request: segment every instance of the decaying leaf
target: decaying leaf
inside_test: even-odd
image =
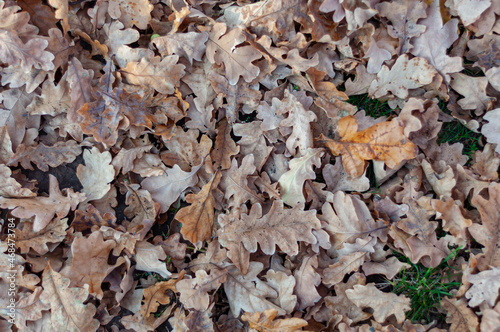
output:
[[[291,318],[274,320],[279,312],[275,309],[271,308],[261,313],[257,312],[253,314],[246,313],[242,316],[242,320],[249,323],[249,327],[258,331],[277,331],[286,332],[297,331],[303,327],[308,325],[307,321],[297,318]]]
[[[111,155],[109,152],[105,151],[101,153],[95,146],[92,150],[84,150],[84,156],[85,166],[79,165],[77,169],[77,176],[82,184],[84,194],[85,192],[87,201],[97,200],[102,198],[110,190],[111,186],[109,183],[114,180],[114,170],[111,164]]]
[[[356,119],[350,115],[339,120],[339,133],[342,137],[340,141],[336,141],[329,139],[322,135],[320,138],[325,141],[327,146],[334,155],[342,155],[342,162],[347,173],[353,177],[359,177],[364,173],[365,167],[365,160],[377,160],[384,161],[388,167],[393,168],[403,161],[416,157],[418,149],[416,145],[406,139],[403,133],[404,128],[400,120],[396,118],[391,121],[382,122],[374,125],[367,129],[358,132],[358,127]]]

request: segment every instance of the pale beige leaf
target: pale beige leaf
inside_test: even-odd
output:
[[[346,294],[350,301],[351,301],[359,307],[371,307],[374,311],[373,316],[377,322],[382,323],[390,316],[394,315],[399,323],[402,323],[405,319],[405,311],[410,311],[410,299],[402,295],[398,295],[391,293],[385,293],[377,289],[374,284],[371,283],[367,285],[354,285],[352,289],[346,290]]]
[[[328,267],[323,271],[322,282],[326,285],[330,287],[339,283],[344,279],[345,275],[354,271],[358,270],[365,260],[366,252],[354,252],[347,255],[341,257],[339,261]]]
[[[428,61],[421,57],[416,57],[409,60],[408,55],[404,54],[397,58],[396,62],[390,69],[386,66],[383,66],[382,70],[377,74],[377,80],[372,82],[369,89],[369,93],[371,97],[379,98],[386,95],[390,92],[397,97],[404,99],[408,97],[408,90],[418,88],[427,84],[430,84],[437,73],[436,69],[430,65]]]
[[[484,124],[480,132],[486,137],[486,139],[489,143],[496,144],[495,151],[498,153],[500,153],[500,108],[497,108],[486,113],[483,117],[483,119],[488,121],[488,123]]]
[[[191,172],[184,172],[177,164],[172,168],[167,170],[162,176],[152,176],[143,180],[141,183],[142,188],[148,190],[151,194],[153,199],[161,205],[161,213],[166,212],[174,202],[178,199],[180,194],[186,189],[191,186],[195,186],[198,181],[198,177],[196,174],[203,164],[201,164],[192,168]]]
[[[274,299],[278,297],[278,293],[266,283],[259,279],[257,276],[263,269],[263,264],[259,262],[250,262],[248,273],[244,275],[234,268],[229,272],[231,276],[227,278],[226,282],[224,284],[224,289],[228,299],[231,311],[234,316],[238,316],[240,314],[241,310],[252,313],[269,309],[276,309],[280,315],[285,315],[285,310],[274,304],[269,299]]]
[[[164,56],[176,54],[185,57],[192,64],[194,60],[201,61],[206,49],[205,43],[206,43],[209,37],[208,33],[204,32],[201,33],[191,32],[181,33],[170,34],[165,36],[154,38],[153,43],[158,49],[160,53]]]
[[[93,318],[96,312],[96,308],[91,304],[82,304],[87,300],[89,293],[86,289],[80,288],[69,288],[70,280],[64,277],[55,271],[48,265],[43,274],[43,279],[42,283],[43,289],[40,299],[42,303],[50,305],[51,311],[51,319],[52,327],[59,331],[77,332],[86,331],[96,331],[100,325],[98,320]]]
[[[48,243],[59,243],[64,240],[66,235],[67,223],[68,218],[55,218],[43,229],[38,232],[33,232],[33,224],[28,221],[24,221],[23,229],[17,232],[15,245],[19,248],[20,252],[24,254],[29,252],[30,247],[40,255],[44,255],[49,252]]]
[[[210,302],[210,297],[208,292],[218,289],[222,283],[226,282],[228,271],[224,269],[218,269],[216,268],[211,270],[210,274],[208,274],[203,270],[196,271],[196,277],[192,279],[186,279],[179,281],[176,285],[176,291],[181,293],[179,300],[186,308],[202,311],[208,309]]]
[[[12,177],[12,172],[10,168],[0,163],[0,196],[8,198],[12,198],[33,197],[37,195],[28,188],[23,188],[21,184]]]
[[[467,306],[467,302],[463,299],[447,298],[442,298],[441,304],[447,312],[446,322],[451,324],[450,330],[458,332],[476,332],[479,325],[478,319],[475,313]]]
[[[265,276],[269,285],[275,289],[278,293],[278,298],[273,301],[274,303],[278,305],[282,308],[290,315],[293,311],[297,302],[297,296],[293,294],[294,289],[296,282],[295,278],[291,275],[287,275],[286,273],[269,269]]]
[[[118,19],[124,24],[126,28],[130,28],[134,26],[140,29],[146,29],[151,18],[150,14],[154,7],[149,1],[145,0],[110,0],[108,9],[109,11],[109,15],[114,19]]]
[[[469,110],[473,110],[478,116],[485,112],[489,111],[492,106],[493,98],[487,96],[486,92],[486,88],[488,84],[488,79],[484,77],[472,77],[459,73],[454,73],[452,77],[451,87],[457,92],[464,96],[466,98],[459,99],[457,103],[464,109]]]
[[[72,189],[66,189],[67,193],[64,197],[59,188],[58,181],[51,173],[49,176],[49,197],[37,196],[39,197],[21,198],[8,198],[0,197],[0,207],[3,208],[14,209],[12,212],[13,215],[21,218],[28,218],[35,216],[33,227],[33,231],[38,232],[40,231],[48,225],[55,215],[60,218],[62,218],[66,216],[70,210],[74,210],[80,202],[85,201],[86,197],[84,193],[74,193]]]
[[[135,259],[137,263],[136,268],[138,270],[157,273],[164,278],[169,278],[172,274],[167,270],[165,262],[161,260],[165,260],[167,256],[161,246],[155,246],[150,243],[146,241],[141,241],[136,243],[135,250]]]
[[[305,198],[303,192],[304,182],[308,179],[314,180],[316,176],[312,166],[320,167],[321,163],[320,158],[324,153],[323,149],[318,149],[308,148],[303,156],[291,160],[289,164],[289,170],[279,178],[280,191],[282,196],[282,200],[287,204],[291,206],[296,206],[305,202]]]
[[[485,302],[490,306],[493,307],[496,303],[499,294],[500,284],[500,268],[492,267],[492,269],[490,270],[483,271],[477,274],[467,276],[467,281],[473,284],[471,288],[466,292],[465,296],[469,299],[468,303],[470,307],[476,307]]]
[[[95,146],[90,150],[85,150],[83,154],[85,165],[79,165],[77,169],[77,176],[83,187],[82,191],[87,195],[87,201],[97,200],[103,197],[110,190],[111,186],[109,183],[113,181],[115,173],[111,162],[112,158],[110,153],[108,151],[100,152]]]
[[[321,295],[317,291],[316,287],[320,285],[321,281],[321,275],[317,272],[318,264],[318,255],[306,255],[302,260],[300,267],[294,271],[294,275],[296,282],[294,290],[294,294],[297,295],[298,309],[301,310],[312,306],[321,299]]]

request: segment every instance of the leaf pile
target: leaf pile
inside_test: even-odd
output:
[[[500,326],[499,282],[500,270],[500,185],[498,175],[500,144],[500,1],[346,0],[180,1],[114,0],[85,1],[40,0],[0,1],[0,206],[2,213],[0,292],[1,331],[296,331],[492,331]],[[391,279],[408,266],[395,258],[395,251],[426,267],[436,268],[459,246],[465,249],[450,263],[457,271],[451,278],[462,285],[441,299],[442,322],[411,322],[404,314],[411,310],[409,298],[382,287],[381,279]],[[457,121],[483,136],[482,147],[469,161],[461,143],[436,143],[444,122]],[[350,97],[364,94],[387,103],[393,110],[391,117],[373,118],[347,101]],[[9,317],[9,272],[16,270],[15,319]],[[15,255],[9,248],[7,221],[16,217]]]

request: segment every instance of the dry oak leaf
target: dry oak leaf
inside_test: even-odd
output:
[[[261,262],[250,262],[247,274],[243,275],[238,269],[232,269],[229,277],[224,284],[224,290],[228,299],[231,311],[234,317],[238,317],[241,311],[250,312],[264,311],[273,308],[277,310],[279,315],[285,315],[286,311],[272,303],[268,298],[274,299],[278,297],[278,293],[266,283],[259,279],[257,276],[262,271],[264,267]]]
[[[467,241],[467,234],[466,229],[472,225],[472,220],[468,219],[463,216],[463,208],[454,201],[451,197],[447,197],[440,200],[432,200],[431,204],[436,211],[436,218],[444,220],[443,221],[442,229],[452,234],[456,239],[457,243],[461,245],[465,245]]]
[[[384,161],[388,168],[393,168],[405,160],[411,159],[416,157],[418,152],[418,147],[414,144],[406,139],[403,133],[404,127],[399,119],[395,118],[391,121],[387,121],[376,124],[362,131],[357,132],[358,125],[356,119],[351,116],[346,116],[339,121],[338,130],[341,137],[341,141],[335,141],[327,138],[322,134],[319,138],[326,141],[326,145],[334,155],[342,155],[342,162],[347,173],[354,178],[360,177],[365,172],[365,160],[373,160]]]
[[[189,60],[190,64],[193,64],[193,60],[201,61],[206,49],[205,43],[206,43],[209,37],[208,32],[195,33],[197,32],[188,32],[186,33],[176,33],[154,38],[152,42],[157,48],[161,55],[164,56],[175,54],[182,56]]]
[[[201,311],[209,309],[210,299],[208,292],[218,289],[222,283],[226,281],[228,273],[226,269],[213,268],[210,272],[210,274],[203,270],[196,271],[196,277],[192,279],[185,279],[178,282],[175,287],[177,292],[180,292],[180,301],[186,308]]]
[[[473,110],[477,115],[481,115],[489,110],[492,106],[492,102],[494,99],[486,95],[486,90],[488,83],[488,79],[484,77],[473,77],[465,75],[461,73],[454,73],[452,77],[451,87],[457,92],[465,97],[457,102],[459,106],[466,110]]]
[[[477,274],[471,275],[467,275],[467,281],[473,284],[471,288],[466,292],[465,296],[469,299],[468,303],[470,307],[476,307],[485,302],[491,307],[494,307],[497,300],[499,294],[500,284],[500,268],[492,267],[492,269],[490,270],[483,271]]]
[[[171,303],[172,299],[175,295],[177,283],[183,280],[185,272],[182,270],[177,279],[171,279],[167,281],[158,282],[148,288],[144,289],[143,293],[144,297],[143,301],[144,303],[141,307],[140,312],[142,316],[146,318],[150,316],[152,312],[155,313],[160,305],[167,305]]]
[[[231,208],[239,209],[241,205],[249,201],[254,204],[256,202],[265,203],[262,197],[254,192],[254,190],[250,189],[248,185],[248,176],[253,174],[256,169],[254,163],[254,156],[251,154],[244,157],[240,166],[238,169],[238,163],[236,158],[232,159],[231,168],[224,173],[220,184],[220,188],[224,193],[224,198],[228,200],[230,209]]]
[[[231,156],[237,155],[241,149],[235,143],[231,136],[231,123],[226,119],[221,120],[217,127],[217,136],[212,150],[210,153],[211,158],[215,164],[215,168],[219,168],[219,167],[223,170],[227,169],[231,167]]]
[[[289,170],[285,173],[281,175],[278,181],[280,186],[280,191],[282,199],[285,203],[291,206],[296,206],[300,204],[305,204],[306,200],[303,191],[305,181],[309,179],[313,180],[317,177],[312,166],[316,166],[318,169],[321,165],[321,157],[324,153],[324,149],[318,149],[308,148],[305,152],[305,154],[299,158],[293,158],[289,164]]]
[[[305,242],[314,245],[317,241],[312,232],[313,229],[317,230],[321,228],[320,221],[316,218],[316,210],[304,211],[302,206],[296,206],[292,209],[285,209],[282,201],[276,200],[267,214],[262,217],[262,207],[259,203],[253,204],[249,214],[242,214],[240,218],[233,220],[229,215],[219,215],[219,222],[221,228],[218,232],[218,238],[221,245],[227,248],[233,246],[239,246],[241,243],[245,249],[252,253],[257,251],[257,244],[266,255],[274,255],[277,245],[282,251],[290,255],[297,255],[299,251],[299,247],[297,242]]]
[[[215,215],[214,207],[215,203],[213,192],[217,187],[221,178],[221,171],[215,173],[209,182],[206,183],[198,193],[188,195],[184,198],[190,205],[181,209],[176,213],[175,218],[182,223],[181,233],[184,238],[195,244],[201,241],[207,240],[212,236],[212,232]],[[207,308],[198,310],[206,310]]]
[[[134,166],[134,161],[141,158],[145,153],[150,151],[153,146],[152,143],[148,145],[138,146],[127,149],[122,147],[119,152],[114,157],[111,164],[112,164],[115,170],[115,174],[118,175],[121,170],[122,174],[126,174],[132,170]]]
[[[41,69],[47,71],[53,70],[54,66],[53,61],[54,55],[44,50],[48,47],[48,41],[42,37],[34,36],[25,43],[21,39],[14,31],[7,31],[0,28],[0,57],[3,63],[8,65],[17,67],[21,70],[27,72],[31,71],[32,67],[36,69]]]
[[[91,304],[82,304],[87,300],[89,293],[85,288],[69,288],[70,280],[53,270],[49,263],[43,273],[42,283],[43,289],[40,299],[42,303],[50,305],[51,310],[51,314],[50,318],[52,327],[58,331],[78,332],[85,331],[96,331],[100,325],[99,321],[93,318],[96,312],[96,308]]]
[[[67,81],[65,75],[63,77],[57,86],[52,82],[48,80],[45,81],[42,86],[42,90],[40,95],[34,97],[32,102],[28,105],[27,110],[31,115],[48,115],[55,116],[67,112],[71,106],[71,98],[69,94],[69,84]]]
[[[115,266],[108,265],[108,258],[111,251],[116,245],[115,240],[108,240],[104,241],[102,232],[97,231],[90,234],[89,238],[76,237],[71,246],[71,251],[73,255],[73,259],[71,265],[65,267],[60,271],[61,275],[71,280],[71,286],[83,287],[87,284],[89,293],[101,299],[103,295],[101,284],[106,277]],[[90,260],[92,263],[88,264]]]
[[[335,292],[335,296],[327,296],[324,298],[325,302],[325,306],[330,310],[332,314],[339,314],[348,318],[354,323],[365,320],[370,318],[371,314],[363,311],[352,303],[347,297],[345,291],[352,288],[355,285],[363,285],[367,282],[365,276],[360,273],[355,273],[351,276],[350,276],[346,283],[340,283],[334,286]]]
[[[441,300],[441,305],[446,311],[447,316],[445,321],[450,324],[450,331],[459,332],[477,332],[479,324],[478,318],[474,312],[468,307],[465,299],[447,298],[446,297]]]
[[[496,144],[495,151],[498,153],[500,153],[500,108],[495,109],[490,111],[486,113],[483,117],[483,119],[488,121],[488,123],[484,124],[480,132],[486,137],[486,139],[489,143]]]
[[[167,256],[161,246],[156,246],[146,241],[141,241],[136,243],[135,250],[136,270],[139,270],[149,272],[154,272],[160,274],[164,278],[170,278],[171,274],[167,269],[165,262],[161,262],[167,258]]]
[[[19,297],[16,301],[14,323],[19,330],[25,330],[28,321],[36,321],[42,319],[42,311],[51,309],[49,305],[40,302],[40,296],[42,292],[42,287],[37,287],[32,293],[26,292],[20,293]],[[9,317],[10,311],[8,299],[3,297],[0,312],[0,316],[9,321],[13,318]],[[10,329],[5,328],[1,331],[10,331]]]
[[[74,210],[80,202],[85,201],[86,197],[84,193],[76,193],[71,189],[66,189],[66,196],[63,196],[59,188],[58,181],[53,175],[49,174],[49,197],[41,197],[43,196],[24,198],[8,198],[0,197],[0,208],[9,209],[13,209],[12,214],[17,217],[22,218],[28,218],[35,216],[33,227],[33,232],[39,232],[48,225],[55,215],[60,218],[65,217],[70,210]]]
[[[313,147],[313,139],[310,122],[316,121],[317,117],[314,112],[305,109],[303,104],[292,94],[286,89],[284,96],[284,101],[280,108],[280,111],[284,111],[288,113],[288,117],[280,122],[280,131],[284,134],[290,129],[283,130],[282,128],[287,128],[291,127],[293,128],[289,136],[286,141],[286,146],[291,155],[295,156],[298,154],[302,156],[306,155],[309,149]]]
[[[16,235],[16,240],[15,244],[22,254],[28,253],[31,248],[40,255],[44,255],[50,250],[46,243],[59,243],[63,241],[66,235],[67,223],[67,218],[54,218],[45,228],[38,232],[34,232],[32,222],[25,220],[23,223],[23,228]]]
[[[369,262],[365,262],[362,266],[363,271],[366,276],[376,274],[381,274],[385,275],[388,280],[392,280],[402,269],[406,269],[411,267],[411,265],[404,263],[400,262],[396,257],[391,257],[386,260],[382,262],[375,262],[371,261]]]
[[[192,168],[191,172],[184,172],[176,163],[172,168],[168,169],[160,176],[154,176],[147,178],[141,182],[141,187],[149,191],[154,201],[160,203],[161,207],[160,213],[165,213],[170,207],[179,197],[184,190],[191,186],[197,185],[198,177],[196,174],[203,164],[202,162],[201,164]]]
[[[458,25],[459,21],[455,18],[448,21],[443,26],[443,19],[441,14],[439,1],[432,1],[427,10],[427,17],[418,22],[426,27],[425,32],[413,40],[414,48],[410,51],[415,56],[424,58],[445,78],[446,82],[450,82],[449,73],[455,73],[463,70],[461,57],[450,57],[446,54],[448,49],[458,38]]]
[[[12,173],[11,169],[4,164],[0,164],[0,196],[8,198],[12,198],[33,197],[37,194],[31,191],[31,190],[27,188],[23,188],[21,184],[12,177],[11,178]]]
[[[373,316],[377,322],[382,323],[390,316],[393,314],[400,325],[405,319],[405,311],[409,311],[411,309],[410,304],[410,299],[403,295],[398,295],[391,293],[385,293],[377,289],[374,284],[371,283],[367,285],[354,285],[352,289],[346,290],[345,292],[350,301],[351,301],[359,307],[371,307],[374,311]]]
[[[427,16],[426,11],[426,3],[416,0],[410,0],[406,1],[400,1],[384,2],[380,3],[375,6],[381,16],[388,18],[391,22],[392,26],[388,25],[388,32],[391,37],[398,38],[400,41],[400,45],[399,54],[407,53],[413,46],[410,42],[411,38],[419,36],[425,31],[426,27],[423,25],[417,23],[418,20]]]
[[[299,268],[295,270],[294,275],[296,282],[294,290],[294,293],[297,297],[298,304],[297,309],[302,310],[312,306],[321,299],[322,296],[318,293],[316,287],[320,285],[321,281],[321,275],[317,272],[318,266],[318,255],[309,254],[302,258],[302,262]]]
[[[179,57],[178,55],[164,57],[161,61],[159,56],[150,59],[142,58],[140,62],[128,62],[126,68],[120,72],[122,72],[129,83],[132,84],[154,89],[160,93],[168,95],[175,93],[175,87],[178,87],[180,83],[180,79],[184,74],[185,65],[177,64]]]
[[[94,71],[90,69],[88,70],[84,69],[82,64],[75,56],[68,62],[68,69],[66,73],[66,79],[70,85],[71,109],[67,113],[67,118],[70,122],[79,123],[77,112],[84,104],[92,102],[94,99],[91,92],[92,88],[91,82],[94,75]]]
[[[226,24],[219,22],[213,26],[207,42],[206,51],[207,58],[211,63],[215,63],[219,65],[224,64],[226,76],[231,85],[236,85],[240,76],[248,83],[258,76],[260,72],[260,68],[252,64],[252,62],[262,57],[262,54],[251,46],[237,46],[246,41],[246,37],[242,29],[238,27],[228,31]]]
[[[296,305],[297,301],[297,296],[293,294],[294,288],[296,284],[296,281],[293,275],[288,275],[284,272],[276,271],[269,269],[265,276],[269,285],[275,289],[278,293],[278,298],[272,301],[278,305],[285,310],[288,314],[292,313]]]
[[[35,146],[27,146],[22,144],[17,147],[16,152],[8,162],[8,166],[17,166],[20,162],[22,167],[25,169],[33,170],[31,163],[32,161],[42,172],[49,172],[49,167],[57,167],[64,163],[70,163],[74,161],[77,156],[81,154],[82,148],[76,141],[72,140],[60,141],[51,146],[47,146],[42,143]]]
[[[452,12],[456,12],[462,21],[465,26],[467,26],[477,21],[480,17],[482,13],[488,9],[491,5],[491,0],[468,1],[458,0],[446,0],[446,6],[450,8]]]
[[[370,211],[364,202],[358,196],[346,194],[341,191],[337,191],[330,200],[323,205],[322,210],[322,215],[319,216],[320,220],[325,223],[323,227],[332,237],[332,246],[338,249],[342,248],[344,243],[355,243],[357,238],[364,238],[370,235],[375,235],[383,241],[387,241],[387,236],[384,230],[386,228],[383,222],[379,221],[375,222]]]
[[[327,268],[323,270],[322,283],[330,287],[339,283],[343,280],[346,274],[353,272],[358,270],[365,260],[366,252],[353,252],[349,254],[342,256],[339,261],[331,265]],[[348,244],[344,244],[344,247]]]
[[[139,184],[129,184],[124,183],[127,189],[127,191],[125,199],[125,203],[128,207],[124,209],[125,216],[131,220],[130,224],[127,224],[127,229],[129,229],[136,226],[143,225],[146,220],[154,221],[156,216],[159,209],[159,204],[153,201],[150,193],[146,190],[140,188]]]
[[[82,191],[87,195],[87,201],[98,200],[105,196],[107,192],[111,189],[111,185],[109,183],[113,181],[115,173],[111,162],[112,158],[110,153],[108,151],[100,152],[95,146],[90,150],[85,150],[83,154],[83,158],[85,162],[85,165],[78,165],[76,173],[83,187]]]
[[[249,123],[238,123],[233,125],[233,131],[236,136],[241,136],[241,139],[237,143],[240,147],[240,154],[244,157],[253,153],[255,166],[257,171],[260,172],[263,166],[267,160],[273,148],[272,146],[267,146],[263,131],[261,130],[262,121],[253,121]]]
[[[437,73],[436,69],[425,59],[421,57],[416,57],[408,60],[408,54],[404,54],[399,56],[391,69],[384,65],[377,75],[377,80],[372,81],[369,90],[369,94],[371,97],[378,98],[385,96],[390,92],[397,97],[403,99],[407,98],[409,94],[408,90],[418,88],[431,83],[434,77]]]
[[[497,183],[488,188],[489,199],[488,200],[479,195],[475,196],[471,202],[473,206],[477,208],[481,216],[482,225],[474,224],[469,227],[469,231],[476,241],[484,245],[483,252],[478,258],[477,266],[480,271],[487,270],[489,266],[494,267],[500,267],[500,209],[500,184]]]
[[[243,314],[241,318],[244,321],[248,322],[250,328],[260,332],[269,332],[273,331],[278,332],[290,332],[302,330],[302,328],[308,325],[308,321],[298,318],[289,318],[274,320],[278,314],[278,310],[270,308],[263,312],[257,312],[253,314],[247,313]]]
[[[126,28],[130,28],[134,26],[140,29],[145,30],[148,26],[151,19],[151,15],[150,14],[154,7],[148,0],[110,0],[108,9],[110,17],[114,19],[119,19],[123,23]]]

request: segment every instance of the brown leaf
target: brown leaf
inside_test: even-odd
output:
[[[189,60],[192,65],[194,60],[201,61],[206,49],[205,44],[210,36],[205,32],[200,33],[192,32],[188,32],[186,33],[179,33],[171,34],[161,37],[157,37],[153,39],[153,43],[158,49],[161,55],[164,56],[175,54],[182,56]]]
[[[214,162],[215,168],[219,168],[219,167],[223,170],[230,168],[231,164],[231,156],[238,154],[240,148],[236,145],[231,137],[231,124],[226,120],[228,119],[224,119],[217,125],[217,136],[215,141],[214,146],[210,154],[211,158]]]
[[[79,193],[74,193],[72,189],[66,189],[66,196],[63,196],[59,188],[58,181],[51,173],[49,176],[49,197],[42,197],[42,196],[26,198],[8,198],[0,197],[0,207],[3,208],[13,209],[12,214],[20,218],[28,218],[35,216],[33,227],[33,232],[39,232],[48,225],[55,215],[60,218],[62,218],[66,216],[70,210],[74,210],[80,202],[85,200],[85,194]]]
[[[408,59],[408,55],[404,54],[396,59],[396,61],[390,70],[387,66],[383,66],[381,71],[378,72],[377,76],[377,80],[372,82],[369,89],[369,95],[376,98],[379,98],[386,95],[390,92],[397,97],[404,99],[408,97],[408,90],[418,88],[431,83],[437,72],[429,63],[426,59],[419,57]]]
[[[468,307],[466,302],[464,299],[446,298],[446,297],[442,299],[441,304],[447,312],[446,322],[451,324],[450,329],[454,331],[461,332],[476,332],[479,325],[478,319],[474,312]]]
[[[67,222],[67,218],[59,219],[61,218],[55,218],[43,229],[38,232],[34,232],[32,222],[28,221],[24,221],[22,230],[19,231],[16,235],[16,240],[15,244],[23,254],[28,253],[31,248],[40,255],[46,254],[49,250],[47,243],[59,243],[66,237]]]
[[[301,261],[300,268],[296,269],[294,275],[296,282],[294,292],[297,296],[298,308],[302,310],[313,305],[321,299],[321,296],[315,288],[321,284],[321,277],[317,271],[318,265],[318,255],[306,255]]]
[[[179,281],[176,285],[176,291],[180,293],[180,301],[186,308],[201,311],[208,310],[210,299],[208,292],[218,289],[222,283],[226,282],[228,270],[215,268],[211,270],[210,275],[209,275],[203,270],[196,271],[196,277],[192,279],[186,279]]]
[[[89,293],[86,289],[80,288],[69,288],[70,280],[53,270],[49,264],[43,273],[43,279],[42,283],[43,289],[40,299],[42,303],[50,305],[51,311],[51,324],[53,328],[62,331],[96,331],[99,326],[99,321],[93,318],[96,310],[93,304],[82,304],[87,300]]]
[[[212,232],[214,220],[214,202],[213,190],[216,189],[221,178],[221,172],[216,172],[210,181],[206,183],[198,193],[187,195],[185,199],[190,205],[181,209],[176,213],[175,218],[182,223],[181,233],[185,239],[189,240],[192,244],[207,240],[212,236]],[[199,310],[206,310],[204,309],[196,309]]]
[[[154,272],[160,274],[164,278],[168,278],[172,275],[166,268],[166,264],[161,260],[165,260],[167,256],[161,246],[155,246],[150,243],[146,241],[140,241],[136,243],[135,250],[135,259],[137,263],[136,268],[138,270],[150,272]]]
[[[390,316],[394,315],[399,323],[403,322],[405,318],[405,311],[410,311],[410,299],[402,295],[397,296],[396,294],[390,293],[385,293],[377,289],[373,283],[366,285],[354,285],[353,289],[349,289],[345,291],[348,298],[359,307],[371,307],[374,311],[373,316],[377,322],[382,323]]]
[[[251,46],[237,46],[246,41],[246,37],[241,28],[238,27],[228,31],[226,24],[220,22],[213,25],[207,43],[207,47],[206,51],[207,57],[211,63],[215,63],[220,65],[224,64],[225,72],[229,82],[232,85],[236,85],[240,76],[242,76],[246,82],[251,82],[260,72],[259,68],[253,65],[252,62],[262,57],[262,54]]]
[[[329,139],[322,135],[320,139],[325,140],[327,146],[334,155],[342,155],[342,159],[344,167],[348,174],[354,177],[358,177],[363,174],[365,167],[365,160],[377,160],[384,161],[388,167],[393,168],[403,161],[416,157],[418,150],[417,146],[405,138],[403,134],[404,128],[399,119],[378,123],[365,130],[358,132],[356,119],[350,115],[340,120],[338,130],[342,138],[339,142]]]
[[[473,110],[477,115],[481,115],[491,109],[494,98],[487,96],[486,92],[486,88],[488,84],[488,79],[484,77],[472,77],[459,73],[452,74],[451,86],[455,91],[464,96],[464,98],[458,100],[458,104],[462,109],[469,110]]]
[[[8,198],[12,198],[33,197],[37,194],[33,192],[28,188],[23,188],[22,184],[19,183],[16,179],[12,177],[12,172],[9,167],[4,165],[0,164],[0,183],[3,183],[0,187],[0,196]]]
[[[253,314],[246,313],[242,315],[241,319],[249,323],[249,327],[256,330],[261,332],[268,331],[290,332],[295,331],[302,330],[302,327],[307,326],[308,322],[302,319],[298,318],[290,318],[274,320],[278,314],[278,310],[272,308],[262,312],[257,312]]]
[[[21,144],[16,150],[16,152],[8,162],[8,166],[16,166],[20,163],[22,168],[26,169],[33,170],[31,163],[32,161],[41,171],[46,172],[49,170],[48,166],[53,167],[57,167],[65,163],[70,163],[74,161],[77,156],[81,154],[82,148],[76,141],[70,140],[68,141],[64,141],[58,142],[51,146],[47,146],[42,143],[35,146],[28,146]]]
[[[179,277],[176,279],[171,279],[167,281],[158,282],[148,288],[144,289],[144,303],[141,307],[140,312],[143,317],[147,318],[153,313],[155,313],[160,305],[167,305],[171,303],[174,295],[176,291],[176,287],[178,282],[182,281],[184,275],[184,271],[179,274]]]

